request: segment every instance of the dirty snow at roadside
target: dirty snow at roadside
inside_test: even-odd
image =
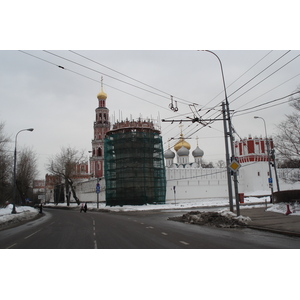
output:
[[[11,203],[4,208],[0,208],[0,227],[5,224],[11,224],[20,222],[32,219],[36,217],[39,212],[40,211],[32,207],[26,206],[17,207],[16,210],[17,210],[17,214],[11,214],[13,207]]]

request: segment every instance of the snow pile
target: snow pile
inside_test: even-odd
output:
[[[16,207],[17,214],[11,214],[13,207],[11,203],[4,208],[0,208],[0,227],[2,227],[5,225],[9,225],[32,219],[36,217],[39,212],[38,210],[32,207],[26,206]]]
[[[227,228],[231,228],[242,227],[246,226],[252,220],[248,217],[240,216],[237,217],[234,213],[226,210],[216,212],[206,212],[192,211],[185,214],[179,217],[170,217],[169,220],[178,221],[186,223],[194,224],[199,225],[207,225],[216,227]]]
[[[289,211],[290,209],[291,213],[290,215],[300,215],[300,203],[298,202],[282,202],[280,203],[276,203],[269,208],[268,207],[267,211],[279,213],[284,214],[286,214],[287,210],[288,210],[287,205],[289,206]]]

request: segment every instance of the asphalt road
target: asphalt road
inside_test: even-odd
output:
[[[300,238],[281,235],[244,228],[232,229],[221,229],[204,226],[191,225],[168,220],[169,216],[182,215],[180,211],[155,211],[114,213],[94,212],[81,213],[76,210],[50,209],[44,209],[45,215],[39,219],[16,227],[0,231],[0,248],[9,249],[246,249],[289,248],[296,249],[300,248]]]

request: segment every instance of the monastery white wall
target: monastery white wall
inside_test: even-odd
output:
[[[97,202],[97,195],[96,191],[97,179],[90,179],[90,180],[83,182],[77,183],[76,186],[76,193],[81,202]],[[105,191],[105,180],[103,177],[100,182],[99,202],[105,202],[106,198]]]
[[[206,169],[199,168],[195,169],[187,168],[189,169],[171,168],[166,168],[166,178],[167,182],[166,193],[166,201],[173,201],[175,198],[179,200],[188,199],[193,199],[217,197],[224,197],[228,196],[228,192],[226,170],[222,168]],[[174,192],[174,185],[175,187],[175,195]]]
[[[190,168],[166,168],[166,202],[174,202],[174,199],[179,200],[184,200],[210,198],[228,197],[228,188],[226,168],[198,168],[194,169]],[[243,193],[247,196],[255,196],[270,195],[270,190],[268,180],[268,162],[244,163],[238,172],[238,185],[239,193]],[[97,202],[96,185],[98,180],[92,179],[88,181],[77,183],[76,188],[77,195],[81,202]],[[283,180],[293,174],[300,177],[299,169],[278,169],[279,184],[281,191],[285,190],[300,189],[300,181],[293,183]],[[99,202],[105,202],[105,178],[100,181],[101,190],[99,197]],[[274,169],[272,167],[273,187],[275,192],[277,188]],[[174,185],[176,193],[174,195]],[[232,186],[234,186],[232,181]]]

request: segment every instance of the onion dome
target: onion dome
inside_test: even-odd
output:
[[[175,153],[169,149],[165,152],[164,157],[167,159],[173,159],[175,157]]]
[[[106,100],[107,99],[107,95],[101,88],[101,90],[100,94],[99,92],[97,96],[98,100]]]
[[[190,150],[191,147],[190,144],[185,141],[182,134],[180,135],[180,139],[174,146],[174,150],[177,151],[183,147],[187,149],[188,150]]]
[[[189,156],[189,149],[187,147],[183,146],[177,151],[178,156]]]
[[[203,157],[204,153],[203,149],[202,151],[198,146],[196,148],[192,153],[193,156],[196,157]]]

